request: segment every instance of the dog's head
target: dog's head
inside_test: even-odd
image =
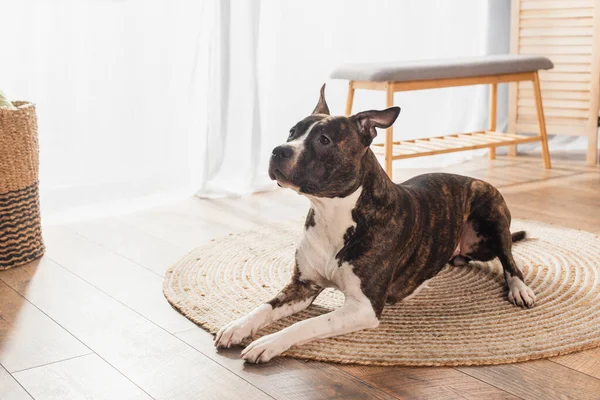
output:
[[[273,149],[270,161],[269,172],[271,179],[276,180],[280,186],[292,188],[300,193],[320,197],[345,197],[362,176],[362,160],[377,133],[375,128],[387,128],[393,124],[400,112],[400,107],[392,107],[381,111],[377,110],[364,111],[349,117],[341,116],[331,116],[324,95],[325,84],[322,86],[318,104],[311,115],[300,121],[291,128],[286,143]]]

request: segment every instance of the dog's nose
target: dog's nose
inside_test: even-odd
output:
[[[273,149],[272,154],[273,157],[284,158],[288,158],[292,156],[293,154],[293,150],[291,147],[284,145],[277,147]]]

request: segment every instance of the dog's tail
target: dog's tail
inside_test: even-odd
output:
[[[512,233],[512,242],[514,243],[522,240],[526,238],[526,232],[524,231],[520,231]]]

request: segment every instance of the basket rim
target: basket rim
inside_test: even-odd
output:
[[[30,102],[22,100],[17,100],[15,101],[11,101],[11,102],[16,108],[17,109],[1,108],[0,109],[0,113],[13,113],[26,110],[30,108],[35,108],[35,103]]]

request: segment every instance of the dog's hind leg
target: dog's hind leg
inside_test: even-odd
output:
[[[524,232],[518,232],[514,234],[514,239],[509,230],[510,221],[506,218],[502,218],[492,221],[483,219],[475,220],[474,224],[479,234],[483,237],[481,242],[474,249],[472,253],[466,255],[474,260],[485,261],[489,261],[497,256],[503,267],[505,280],[508,287],[508,300],[514,304],[523,307],[533,307],[535,300],[535,296],[533,292],[524,282],[523,275],[514,260],[512,253],[512,242],[524,239]]]
[[[498,257],[504,269],[504,275],[508,288],[508,300],[514,304],[523,307],[533,307],[535,300],[535,294],[524,282],[523,275],[513,259],[511,248],[512,242],[510,232],[507,231],[503,236],[500,246],[498,248]]]

